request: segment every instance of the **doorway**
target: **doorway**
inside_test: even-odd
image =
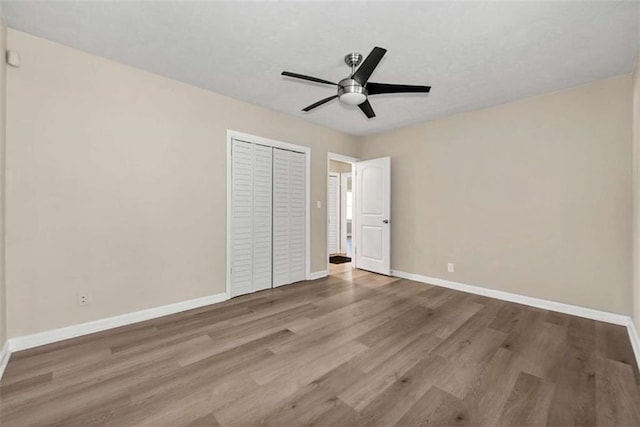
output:
[[[327,252],[328,267],[329,275],[350,270],[355,267],[355,221],[354,217],[355,211],[354,206],[355,202],[354,167],[358,159],[333,153],[328,153],[327,172]]]

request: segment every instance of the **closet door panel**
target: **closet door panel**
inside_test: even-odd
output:
[[[253,292],[270,288],[272,284],[272,156],[273,148],[260,145],[253,144],[253,288]]]
[[[305,255],[306,243],[306,159],[305,154],[296,152],[289,152],[289,191],[290,195],[289,212],[289,283],[300,281],[306,279],[306,257]]]
[[[231,220],[231,281],[230,288],[232,297],[252,292],[253,272],[253,162],[252,144],[234,140],[232,146],[232,208],[233,216]]]
[[[273,286],[275,287],[290,283],[289,277],[290,275],[290,255],[289,236],[290,224],[289,219],[290,199],[289,180],[290,182],[289,151],[274,148],[273,151]]]

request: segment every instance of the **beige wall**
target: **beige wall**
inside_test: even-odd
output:
[[[6,64],[3,57],[0,63],[0,349],[2,349],[7,338],[7,310],[6,297],[5,274],[5,143],[6,79]],[[6,27],[4,18],[0,16],[0,52],[6,52]]]
[[[225,137],[229,129],[311,147],[311,271],[326,270],[326,209],[316,209],[315,200],[326,201],[327,151],[356,156],[357,139],[297,119],[55,44],[14,30],[8,30],[8,48],[20,51],[22,67],[9,70],[7,94],[8,104],[7,167],[9,178],[7,193],[7,278],[9,336],[17,336],[223,292],[225,288]],[[88,306],[78,306],[77,293],[88,292],[92,299]]]
[[[632,192],[631,76],[623,76],[491,108],[466,113],[366,138],[360,154],[364,159],[390,155],[392,159],[392,265],[393,269],[623,314],[631,314],[631,236]],[[447,273],[447,262],[455,263],[455,273]]]
[[[640,331],[640,54],[639,54],[633,75],[633,89],[632,93],[633,99],[633,200],[633,296],[633,316],[637,330]]]

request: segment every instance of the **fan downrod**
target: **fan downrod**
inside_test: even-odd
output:
[[[352,70],[359,65],[362,60],[363,56],[359,53],[357,52],[354,52],[347,54],[344,58],[345,63],[350,67],[352,68]]]

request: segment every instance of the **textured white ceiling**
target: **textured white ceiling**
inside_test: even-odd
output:
[[[556,90],[595,80],[631,72],[639,46],[639,4],[635,2],[427,2],[343,2],[339,3],[259,2],[69,2],[3,1],[2,9],[10,27],[108,58],[355,135],[371,134],[417,122]],[[383,95],[370,98],[378,117],[369,120],[356,108],[334,101],[309,113],[300,112],[301,108],[336,92],[331,86],[303,82],[279,76],[285,70],[337,81],[349,74],[342,57],[353,50],[368,54],[374,46],[385,47],[388,51],[370,80],[378,82],[432,85],[432,94]]]

